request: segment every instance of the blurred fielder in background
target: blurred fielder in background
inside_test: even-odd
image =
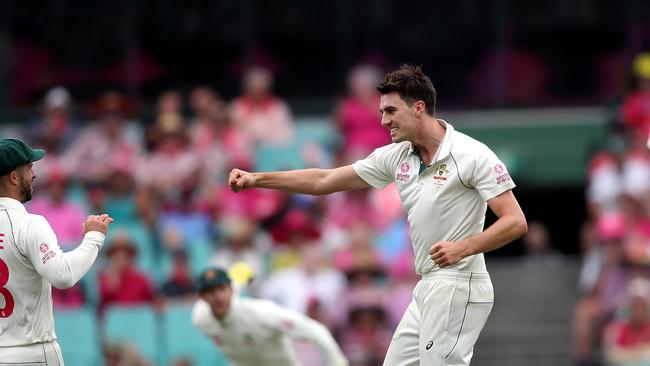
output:
[[[382,95],[380,100],[381,124],[388,129],[393,143],[377,149],[366,158],[350,165],[332,169],[309,169],[281,172],[251,173],[237,169],[231,170],[228,183],[234,192],[250,188],[268,188],[303,194],[320,195],[369,187],[382,188],[395,181],[410,224],[410,236],[416,259],[416,270],[423,277],[414,289],[413,298],[394,334],[383,365],[469,365],[473,352],[473,347],[493,306],[493,288],[481,253],[497,249],[527,232],[525,216],[511,191],[515,186],[504,165],[487,146],[455,130],[451,125],[435,116],[436,92],[429,78],[417,67],[405,65],[386,75],[377,88]],[[488,205],[498,218],[494,224],[483,231],[486,210]]]
[[[327,360],[327,366],[347,366],[348,362],[325,326],[303,315],[281,307],[271,301],[238,297],[229,274],[221,268],[207,268],[199,277],[198,286],[200,298],[195,304],[192,315],[192,322],[200,331],[213,340],[228,359],[238,366],[296,366],[301,365],[291,345],[292,339],[309,341],[320,348]]]
[[[54,329],[51,286],[63,289],[73,287],[92,266],[104,241],[109,225],[113,220],[106,214],[89,216],[83,226],[84,239],[77,248],[64,254],[58,244],[57,237],[44,217],[28,213],[23,205],[32,198],[32,183],[37,178],[32,168],[33,162],[41,159],[45,154],[43,150],[34,150],[19,139],[2,139],[0,143],[0,332],[0,365],[64,365]]]

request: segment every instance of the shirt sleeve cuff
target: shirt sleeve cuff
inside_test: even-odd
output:
[[[84,237],[84,241],[90,241],[100,246],[100,247],[103,245],[106,235],[98,231],[90,231],[86,233]]]

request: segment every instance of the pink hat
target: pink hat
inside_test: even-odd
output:
[[[599,217],[596,224],[596,231],[599,239],[607,241],[608,240],[614,240],[623,238],[626,234],[626,223],[625,216],[620,213],[613,213],[609,214],[605,214]]]

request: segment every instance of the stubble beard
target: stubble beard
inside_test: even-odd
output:
[[[22,199],[22,203],[26,203],[32,199],[32,185],[30,181],[26,178],[21,180],[20,191],[20,195]]]

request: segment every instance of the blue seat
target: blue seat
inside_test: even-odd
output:
[[[214,254],[215,250],[214,244],[209,240],[196,240],[188,244],[187,248],[190,266],[193,276],[196,277],[207,267],[210,260]]]
[[[229,364],[217,347],[210,339],[199,332],[191,323],[191,304],[178,304],[167,307],[164,320],[164,331],[165,347],[167,351],[168,364],[179,358],[185,358],[191,360],[195,366],[225,366]]]
[[[100,345],[98,341],[99,337],[95,312],[88,308],[83,309],[67,310],[58,310],[54,312],[55,328],[59,343],[62,349],[63,355],[66,365],[71,366],[103,365]]]
[[[142,355],[144,357],[155,364],[161,364],[159,342],[159,330],[156,325],[158,316],[151,306],[113,306],[108,308],[105,315],[104,334],[105,340],[110,344],[121,344],[126,343],[135,345]]]

